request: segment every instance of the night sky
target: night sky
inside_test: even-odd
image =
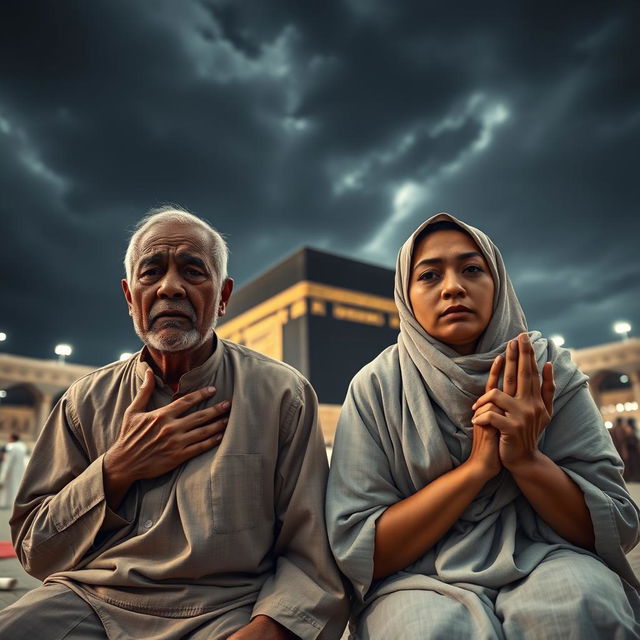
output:
[[[501,249],[532,328],[565,335],[567,346],[581,347],[617,340],[611,322],[624,318],[640,333],[640,55],[638,2],[492,2],[440,3],[358,0],[215,2],[5,0],[0,5],[0,208],[2,235],[0,258],[0,330],[8,333],[0,351],[49,359],[58,341],[74,346],[72,361],[99,366],[139,347],[120,289],[122,255],[132,226],[150,206],[177,202],[206,218],[227,236],[231,249],[230,271],[238,287],[304,245],[391,267],[400,244],[423,219],[445,210],[486,231]]]

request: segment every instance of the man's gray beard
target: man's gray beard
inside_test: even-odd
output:
[[[200,345],[202,341],[202,337],[196,329],[191,329],[187,331],[181,331],[170,336],[156,334],[155,332],[149,331],[144,337],[139,335],[143,341],[150,347],[163,352],[177,352],[190,349]]]
[[[177,352],[194,348],[199,346],[212,336],[215,327],[218,319],[218,315],[216,310],[211,329],[206,335],[201,335],[195,328],[185,331],[181,331],[171,336],[162,336],[151,330],[145,333],[141,329],[134,319],[134,328],[137,335],[144,344],[158,351],[165,352]],[[179,329],[179,327],[174,328]]]

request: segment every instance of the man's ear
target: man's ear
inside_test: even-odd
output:
[[[121,282],[122,287],[125,299],[127,303],[130,317],[132,314],[132,298],[130,290],[127,282],[124,278]]]
[[[221,293],[221,297],[218,309],[218,317],[224,316],[226,312],[226,308],[232,293],[234,282],[232,278],[228,277],[222,287]]]

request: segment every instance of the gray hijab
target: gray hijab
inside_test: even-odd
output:
[[[508,341],[527,331],[527,324],[500,252],[487,235],[447,213],[440,213],[422,223],[400,249],[397,259],[395,282],[395,301],[400,315],[400,330],[398,345],[404,399],[409,411],[403,415],[403,421],[414,422],[430,441],[430,449],[433,453],[431,462],[435,477],[467,459],[471,449],[471,405],[483,393],[489,369],[497,356],[504,353]],[[440,221],[452,221],[471,236],[484,256],[494,281],[493,315],[485,331],[479,340],[476,352],[470,355],[461,355],[426,332],[413,314],[408,295],[412,258],[415,242],[427,226]],[[562,357],[556,346],[535,331],[529,333],[540,371],[547,360],[554,362],[554,376],[557,390],[554,404],[557,408],[566,392],[574,391],[586,380],[567,356],[565,349]],[[436,424],[424,424],[433,412]],[[434,435],[433,428],[442,432],[443,441]],[[433,447],[436,441],[441,442],[445,447]],[[416,385],[424,387],[422,394]]]

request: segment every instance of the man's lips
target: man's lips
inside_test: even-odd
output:
[[[442,317],[453,314],[462,313],[473,313],[472,310],[462,305],[457,305],[449,307],[439,315]]]
[[[178,319],[192,321],[192,318],[184,313],[177,311],[163,311],[153,317],[151,322],[152,324],[161,319]]]

